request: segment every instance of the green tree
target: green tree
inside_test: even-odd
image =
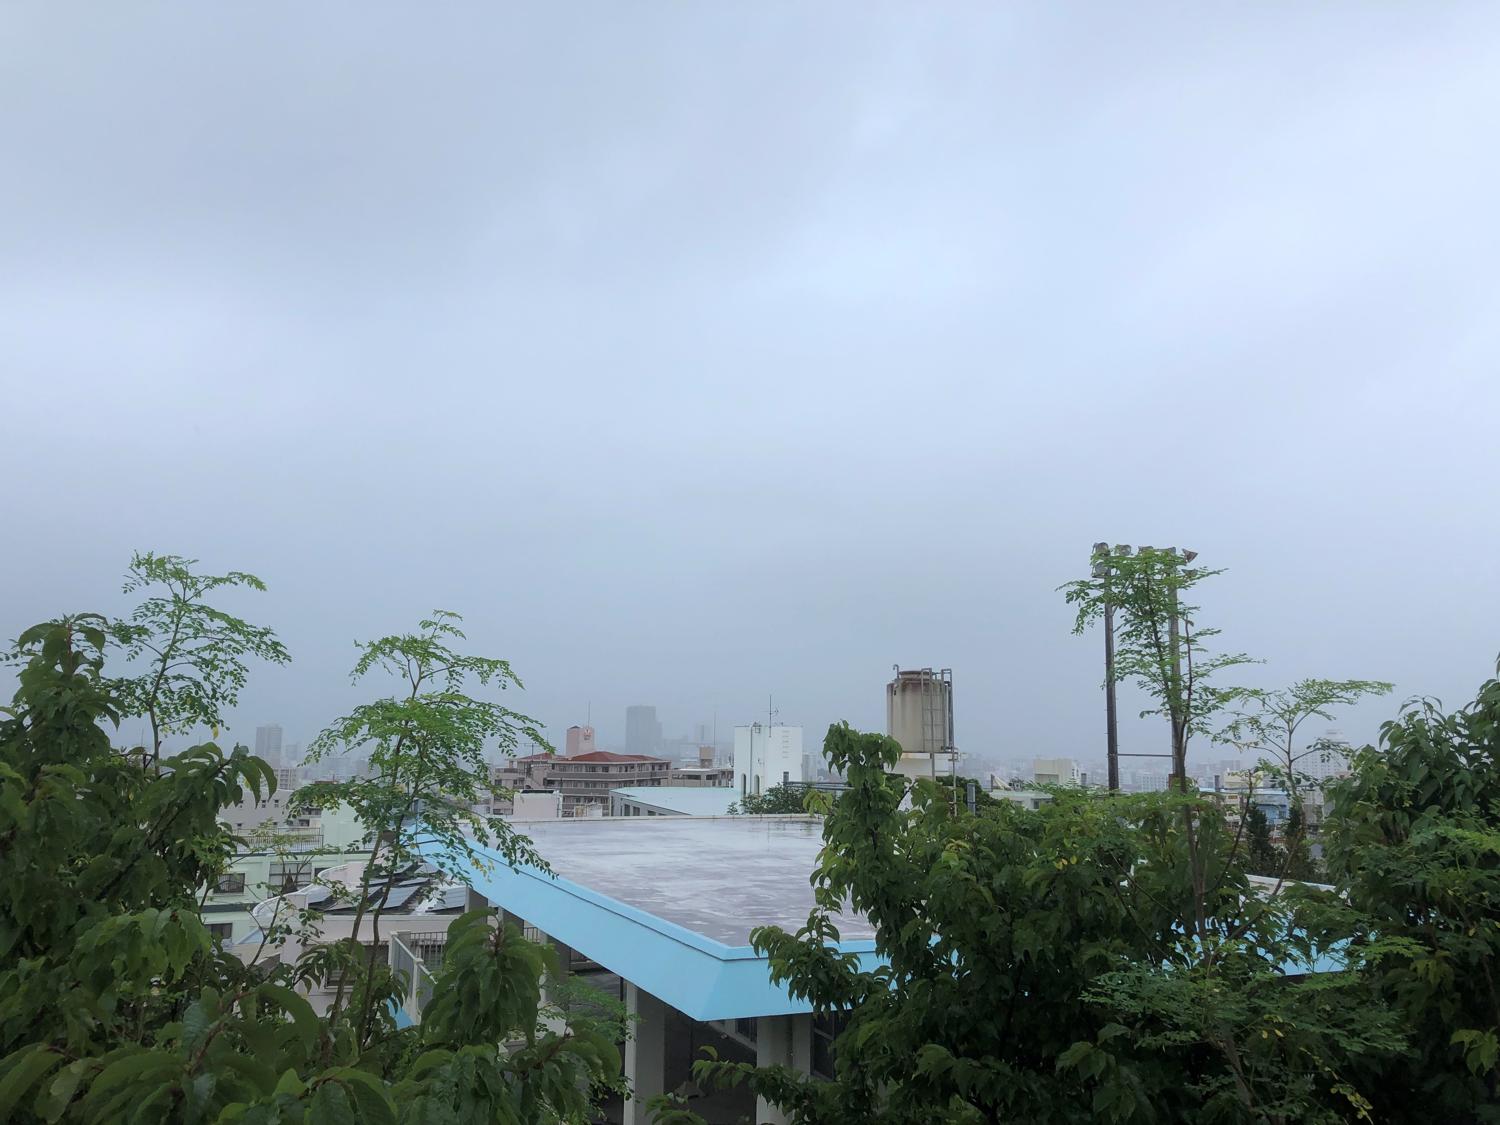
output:
[[[145,757],[153,764],[159,760],[164,738],[171,734],[186,734],[199,727],[212,729],[216,738],[226,710],[235,706],[248,674],[247,658],[285,664],[290,656],[270,628],[252,625],[204,601],[207,595],[221,589],[243,588],[264,592],[265,584],[254,575],[235,570],[223,575],[194,574],[197,560],[148,552],[133,555],[123,588],[125,594],[145,591],[150,595],[138,604],[128,619],[111,622],[107,630],[127,661],[143,665],[140,674],[119,678],[113,686],[122,718],[145,717],[151,725],[151,744]]]
[[[1153,702],[1141,715],[1165,717],[1169,725],[1172,772],[1176,788],[1187,791],[1187,755],[1191,740],[1197,736],[1212,737],[1216,732],[1213,721],[1238,691],[1218,687],[1213,680],[1223,670],[1251,662],[1245,654],[1213,654],[1204,645],[1221,631],[1201,624],[1197,616],[1199,607],[1184,600],[1202,580],[1224,572],[1190,567],[1193,555],[1175,550],[1146,547],[1096,553],[1091,562],[1091,576],[1063,586],[1067,602],[1076,607],[1075,633],[1082,633],[1112,608],[1117,614],[1114,679],[1135,684]]]
[[[347,963],[343,947],[312,947],[294,962],[248,966],[210,937],[195,911],[196,896],[236,844],[218,816],[226,805],[271,791],[272,771],[240,747],[227,754],[211,742],[150,763],[115,749],[106,731],[135,703],[128,684],[105,673],[108,622],[83,614],[30,629],[16,642],[19,686],[11,706],[0,712],[0,1121],[92,1124],[221,1122],[392,1125],[397,1121],[528,1124],[591,1121],[599,1093],[618,1086],[618,1021],[570,1008],[562,1032],[548,1031],[539,1006],[539,978],[553,954],[482,911],[455,920],[423,1023],[366,1042],[357,1023],[360,1007],[319,1018],[298,989]],[[403,984],[388,973],[373,984],[383,1011]]]
[[[395,876],[427,861],[452,877],[489,866],[478,846],[494,845],[508,861],[546,866],[524,839],[499,818],[474,811],[492,792],[486,748],[513,749],[522,736],[547,746],[534,720],[495,701],[464,694],[469,684],[499,692],[522,685],[506,660],[461,654],[452,645],[464,639],[458,614],[436,610],[415,632],[389,635],[364,644],[351,676],[356,682],[376,672],[396,679],[404,691],[360,705],[322,732],[309,747],[310,762],[362,750],[368,753],[372,777],[302,786],[293,800],[298,807],[350,807],[372,834],[373,842],[361,879],[350,945],[356,944],[368,909],[372,938],[366,953],[357,1034],[361,1048],[390,1030],[380,1018],[377,953],[381,921]],[[335,1012],[344,1004],[342,984],[335,995]]]
[[[1263,811],[1252,801],[1248,801],[1244,812],[1246,845],[1245,868],[1249,874],[1272,877],[1280,875],[1284,870],[1283,855],[1271,840],[1268,819]]]
[[[1284,785],[1295,807],[1300,807],[1303,795],[1316,780],[1304,770],[1306,764],[1329,752],[1327,743],[1322,738],[1305,745],[1299,744],[1299,731],[1309,719],[1333,720],[1335,709],[1350,706],[1367,696],[1388,694],[1395,685],[1382,681],[1309,679],[1300,680],[1287,688],[1272,690],[1239,688],[1232,695],[1233,717],[1220,738],[1259,758],[1258,768]]]
[[[731,804],[728,811],[732,815],[785,815],[824,811],[830,795],[796,783],[781,783],[759,794],[746,794]]]
[[[1380,1121],[1500,1121],[1500,680],[1486,681],[1472,702],[1449,714],[1432,700],[1413,701],[1381,729],[1379,749],[1367,747],[1355,754],[1351,777],[1330,786],[1332,809],[1324,834],[1330,877],[1369,920],[1367,934],[1378,991],[1401,1012],[1411,1031],[1412,1053],[1379,1071],[1376,1104]]]
[[[1291,1122],[1356,1120],[1365,1103],[1343,1073],[1350,1058],[1379,1056],[1399,1046],[1392,1019],[1379,1007],[1353,1001],[1365,988],[1355,968],[1299,979],[1286,974],[1336,947],[1345,912],[1329,894],[1257,899],[1234,861],[1234,840],[1212,800],[1177,794],[1105,796],[1074,790],[1035,812],[1002,800],[971,815],[928,778],[912,782],[888,773],[901,752],[894,740],[834,726],[824,750],[851,785],[823,822],[825,845],[814,879],[817,908],[797,935],[768,927],[751,938],[770,959],[773,975],[822,1013],[845,1013],[833,1082],[814,1081],[786,1070],[705,1062],[701,1078],[745,1082],[806,1125],[1011,1121],[1082,1122]],[[836,914],[847,903],[870,918],[886,968],[862,972],[855,957],[835,951]],[[1181,808],[1194,805],[1195,843],[1209,877],[1206,904],[1198,902]],[[1202,905],[1210,924],[1189,937],[1183,923]]]
[[[1198,607],[1184,600],[1200,582],[1223,572],[1189,567],[1195,555],[1174,549],[1096,550],[1091,559],[1090,576],[1062,586],[1068,603],[1076,606],[1074,633],[1080,634],[1111,610],[1116,614],[1116,646],[1112,675],[1117,682],[1132,682],[1152,703],[1140,715],[1164,717],[1169,725],[1173,788],[1185,796],[1190,789],[1187,768],[1188,751],[1192,738],[1216,736],[1216,720],[1238,689],[1219,687],[1213,682],[1220,671],[1251,662],[1245,654],[1213,654],[1204,644],[1220,632],[1199,622]],[[1180,806],[1189,867],[1194,884],[1193,910],[1184,920],[1190,934],[1203,933],[1209,929],[1209,841],[1198,841],[1199,803],[1184,801]]]
[[[1286,688],[1274,690],[1240,688],[1233,693],[1233,716],[1219,738],[1256,757],[1255,776],[1277,782],[1286,789],[1290,808],[1281,853],[1285,861],[1280,869],[1258,872],[1274,877],[1313,878],[1318,872],[1311,855],[1307,831],[1306,800],[1309,791],[1318,791],[1320,782],[1306,771],[1306,765],[1332,752],[1323,738],[1304,745],[1299,742],[1299,731],[1309,719],[1332,720],[1335,709],[1352,705],[1367,696],[1388,694],[1394,685],[1383,681],[1303,679]]]

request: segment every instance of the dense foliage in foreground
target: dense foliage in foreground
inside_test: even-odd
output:
[[[1059,789],[1041,810],[980,798],[971,810],[955,788],[889,774],[901,750],[891,739],[833,726],[824,751],[850,785],[824,812],[825,849],[814,877],[818,906],[801,932],[757,931],[774,973],[838,1027],[835,1079],[703,1061],[700,1079],[746,1084],[808,1125],[925,1125],[930,1122],[1500,1122],[1500,679],[1461,711],[1409,704],[1334,788],[1323,832],[1331,891],[1296,885],[1256,894],[1251,871],[1293,872],[1305,841],[1293,830],[1279,848],[1254,818],[1176,783],[1173,793],[1113,797]],[[356,943],[314,944],[295,960],[246,963],[223,948],[198,919],[199,897],[236,849],[220,810],[272,785],[267,764],[209,742],[169,756],[163,737],[217,722],[245,679],[248,659],[286,660],[274,635],[207,606],[202,597],[222,586],[260,586],[250,575],[195,576],[184,559],[138,556],[129,588],[162,587],[125,623],[83,615],[36,627],[17,641],[20,688],[0,717],[0,1120],[23,1122],[565,1123],[594,1120],[601,1096],[619,1088],[620,1021],[549,1009],[539,987],[553,953],[479,911],[456,920],[422,1025],[398,1029],[393,1012],[403,982]],[[485,780],[478,747],[528,729],[526,717],[463,690],[518,684],[505,663],[458,654],[456,618],[438,613],[418,630],[363,645],[358,674],[385,669],[406,681],[401,694],[358,707],[323,735],[318,751],[372,750],[377,778],[315,789],[317,801],[355,806],[374,832],[360,902],[370,898],[370,873],[410,861],[431,839],[456,867],[470,832],[495,831],[502,854],[529,859],[525,842],[454,802],[421,819],[437,784],[470,795]],[[1190,660],[1155,664],[1178,759],[1220,706],[1244,707],[1236,726],[1283,761],[1282,778],[1296,786],[1295,724],[1380,683],[1306,680],[1286,694],[1203,690]],[[1157,553],[1107,570],[1113,598],[1132,574],[1145,591],[1123,611],[1159,618],[1138,636],[1172,635],[1159,616],[1190,608],[1150,586],[1182,570],[1177,556]],[[830,947],[839,911],[849,903],[873,920],[886,967],[870,972]],[[151,745],[121,750],[108,736],[123,716],[150,718]],[[297,990],[335,977],[344,983],[328,1016],[319,1016]],[[143,662],[131,678],[109,674],[107,652]],[[669,1097],[658,1100],[662,1124],[695,1120]],[[1206,634],[1185,617],[1184,654]]]
[[[270,785],[269,769],[241,749],[226,753],[211,742],[158,761],[112,748],[105,728],[120,715],[120,695],[103,670],[104,622],[76,618],[36,628],[20,639],[20,690],[0,725],[0,1117],[17,1122],[348,1122],[579,1122],[591,1120],[594,1096],[618,1083],[617,1031],[577,1015],[560,1034],[541,1028],[539,980],[551,954],[478,912],[456,920],[423,1024],[398,1030],[391,1004],[399,986],[390,973],[340,946],[316,946],[292,963],[250,966],[224,950],[199,921],[196,895],[222,867],[235,842],[217,820],[221,808]],[[321,1019],[295,989],[308,981],[346,972],[357,981],[351,1003]]]
[[[747,1083],[764,1097],[795,1109],[804,1125],[953,1122],[1475,1122],[1500,1120],[1496,967],[1500,962],[1500,680],[1491,680],[1471,705],[1451,715],[1417,702],[1382,729],[1382,748],[1358,753],[1352,776],[1335,787],[1327,830],[1333,892],[1293,885],[1271,898],[1254,894],[1245,874],[1252,856],[1218,804],[1194,793],[1106,797],[1058,790],[1056,802],[1035,812],[1005,803],[956,813],[941,787],[888,774],[901,749],[892,740],[835,726],[825,747],[852,784],[825,820],[826,848],[815,878],[820,906],[797,935],[768,927],[753,936],[780,979],[824,1014],[849,1013],[837,1046],[837,1080],[826,1083],[783,1070],[700,1062],[701,1079]],[[872,917],[888,967],[869,972],[825,944],[838,936],[833,916],[846,900]],[[1198,895],[1188,848],[1198,847],[1208,894]]]

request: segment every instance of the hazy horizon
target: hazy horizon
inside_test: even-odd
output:
[[[1266,4],[1242,9],[948,5],[462,7],[436,12],[381,5],[161,5],[125,9],[10,6],[0,17],[0,130],[12,160],[0,187],[0,447],[4,452],[1,638],[67,610],[124,611],[118,584],[132,550],[158,550],[260,575],[270,593],[225,598],[225,608],[278,629],[295,661],[253,674],[229,735],[278,721],[295,743],[385,685],[348,686],[355,640],[410,628],[433,607],[463,612],[473,651],[509,658],[528,688],[511,703],[545,722],[555,743],[590,710],[604,745],[622,744],[625,706],[654,703],[669,738],[717,716],[721,733],[775,708],[815,746],[832,720],[881,730],[891,665],[953,668],[958,745],[986,757],[1103,756],[1100,638],[1075,636],[1058,585],[1084,573],[1094,541],[1188,546],[1228,572],[1203,587],[1204,621],[1223,627],[1222,647],[1265,659],[1242,679],[1269,687],[1309,676],[1391,679],[1397,690],[1336,720],[1353,742],[1369,741],[1406,695],[1467,701],[1500,654],[1500,522],[1495,519],[1500,337],[1500,9]],[[1129,720],[1124,749],[1161,748],[1163,724]]]

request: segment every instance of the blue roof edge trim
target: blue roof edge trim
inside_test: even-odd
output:
[[[475,848],[492,864],[488,873],[473,869],[464,880],[490,902],[518,915],[554,938],[699,1022],[808,1013],[812,1003],[792,996],[786,986],[771,981],[768,959],[747,946],[727,946],[591,889],[521,864],[513,868],[488,848]],[[840,943],[834,948],[857,957],[861,970],[872,970],[883,963],[870,939]]]
[[[595,906],[652,929],[675,941],[725,961],[740,960],[768,960],[750,945],[730,946],[716,941],[687,928],[558,875],[523,864],[513,867],[490,848],[474,845],[476,851],[484,852],[497,867],[559,889]],[[836,943],[834,947],[841,953],[872,953],[876,947],[875,939],[855,939]]]

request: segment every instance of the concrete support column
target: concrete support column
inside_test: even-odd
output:
[[[624,1056],[624,1074],[633,1092],[625,1098],[623,1109],[623,1125],[648,1125],[647,1100],[664,1093],[665,1073],[666,1027],[669,1009],[662,1001],[627,981],[625,985],[625,1004],[631,1023],[630,1037],[626,1042]]]
[[[804,1074],[810,1074],[812,1063],[812,1017],[810,1014],[757,1018],[757,1066],[764,1067],[778,1065],[787,1067]],[[759,1125],[789,1125],[790,1119],[780,1108],[757,1095],[756,1106],[756,1120]]]
[[[465,911],[466,913],[474,910],[491,906],[487,898],[477,892],[472,888],[468,888],[466,899]]]
[[[549,971],[542,983],[542,1003],[551,1004],[565,1011],[566,1007],[557,985],[569,979],[572,950],[565,944],[549,936],[543,939],[552,946],[558,961],[558,967],[555,975]],[[545,1018],[547,1029],[560,1035],[566,1031],[566,1019],[561,1015],[550,1015]]]

